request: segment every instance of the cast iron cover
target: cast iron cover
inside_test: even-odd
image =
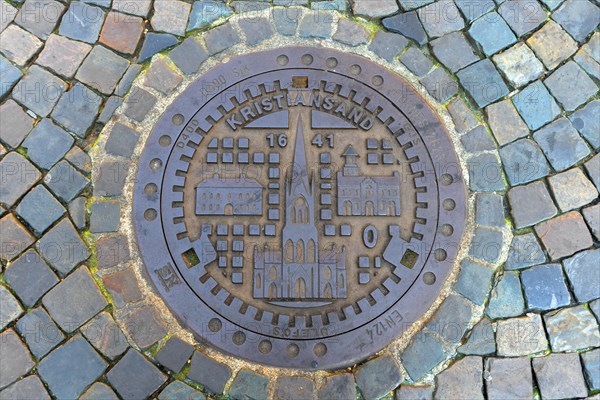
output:
[[[291,47],[240,56],[223,63],[192,83],[168,108],[151,133],[140,160],[134,194],[134,219],[139,248],[146,268],[160,295],[180,320],[197,338],[233,355],[263,364],[302,369],[332,369],[351,365],[384,348],[429,309],[450,271],[464,230],[466,190],[457,156],[446,130],[422,98],[392,72],[362,57],[323,48]]]

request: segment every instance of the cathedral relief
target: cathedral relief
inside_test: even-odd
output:
[[[337,298],[346,298],[346,253],[344,244],[339,250],[335,244],[328,250],[319,249],[319,236],[316,225],[315,181],[308,167],[305,148],[306,144],[301,118],[297,124],[293,163],[293,169],[284,185],[285,224],[281,233],[282,247],[278,250],[270,250],[267,244],[262,248],[256,246],[254,250],[254,297],[272,300],[328,299]]]
[[[328,310],[341,310],[364,299],[372,291],[386,293],[391,282],[398,283],[407,288],[419,271],[414,267],[421,259],[423,251],[414,240],[414,226],[417,221],[417,195],[410,163],[401,145],[385,124],[363,105],[347,100],[340,94],[324,89],[299,89],[290,87],[280,90],[281,94],[265,93],[246,105],[235,107],[230,114],[215,123],[199,145],[187,169],[183,197],[183,218],[190,249],[181,253],[187,276],[202,283],[212,279],[222,288],[246,304],[262,304],[259,309],[279,315],[312,315]],[[275,106],[267,112],[265,98]]]
[[[201,235],[193,244],[202,264],[220,280],[224,277],[230,278],[223,285],[241,286],[241,292],[251,289],[250,296],[276,306],[306,308],[323,306],[337,300],[348,299],[350,290],[358,286],[371,286],[389,276],[390,268],[406,269],[397,258],[403,255],[386,247],[386,242],[405,249],[408,243],[399,237],[402,222],[407,221],[406,230],[410,230],[414,211],[401,218],[403,209],[415,209],[410,176],[402,178],[400,172],[407,164],[402,163],[392,137],[376,125],[367,135],[340,117],[317,110],[299,107],[270,114],[235,129],[242,135],[235,137],[227,125],[211,139],[203,156],[204,168],[194,187],[196,221],[188,220],[191,224],[202,220]],[[264,144],[248,139],[257,128],[264,132],[262,124],[281,128],[265,135]],[[295,104],[294,97],[303,97],[303,92],[290,93],[290,104]],[[207,216],[214,219],[215,225],[206,224]],[[390,253],[389,261],[383,256]]]

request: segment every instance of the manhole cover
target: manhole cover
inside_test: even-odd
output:
[[[135,227],[140,251],[149,275],[168,306],[199,339],[235,356],[274,366],[309,369],[346,367],[382,349],[427,311],[439,293],[455,259],[465,224],[465,186],[456,154],[446,131],[422,98],[393,73],[361,57],[327,49],[292,47],[237,57],[203,75],[172,103],[155,127],[141,156],[134,196]]]

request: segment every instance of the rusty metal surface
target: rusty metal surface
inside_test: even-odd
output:
[[[233,355],[267,365],[305,369],[332,369],[351,365],[382,349],[426,312],[438,295],[456,257],[464,230],[466,190],[458,160],[447,132],[424,100],[395,74],[361,57],[328,49],[293,47],[240,56],[206,73],[173,102],[156,125],[141,156],[134,194],[134,217],[139,250],[156,289],[184,326],[191,330],[197,338]]]

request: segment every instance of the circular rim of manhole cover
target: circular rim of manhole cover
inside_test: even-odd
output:
[[[361,56],[325,48],[289,47],[237,56],[199,77],[169,106],[155,126],[141,154],[134,190],[133,214],[137,242],[146,270],[162,298],[180,321],[199,340],[211,344],[222,351],[260,364],[301,369],[333,369],[352,365],[383,349],[423,315],[438,297],[456,259],[466,224],[466,188],[457,154],[448,133],[425,100],[397,74]],[[276,208],[288,213],[287,197],[301,193],[311,200],[301,206],[312,207],[310,225],[326,231],[327,219],[316,210],[322,205],[315,191],[330,191],[338,201],[342,197],[341,182],[369,179],[381,185],[392,175],[400,180],[399,200],[384,212],[363,203],[356,215],[343,209],[343,202],[333,202],[333,231],[341,234],[327,253],[317,240],[318,260],[286,260],[284,238],[311,237],[304,228],[283,229],[290,214],[269,220],[265,215],[269,203],[262,193],[281,193],[283,198]],[[237,187],[207,165],[228,163],[225,152],[235,157],[252,146],[263,146],[254,136],[243,142],[238,141],[243,130],[261,133],[273,151],[279,148],[289,158],[261,159],[268,185],[249,179]],[[314,157],[315,131],[345,131],[361,134],[342,138],[355,140],[355,146],[330,147],[347,162],[333,173],[323,160],[307,161],[307,147]],[[242,189],[258,192],[257,207],[218,213],[201,211],[201,196]],[[355,168],[356,152],[365,156],[365,165],[383,163],[380,149],[390,150],[394,172],[365,176]],[[235,238],[258,236],[258,244],[232,265]],[[359,243],[375,250],[363,257],[347,260]],[[300,274],[316,274],[317,284],[311,278],[308,289],[295,279]],[[399,204],[407,197],[414,198],[413,208],[403,214]],[[262,241],[265,237],[281,246],[272,253]],[[369,221],[393,221],[384,232]],[[266,276],[270,263],[277,267],[276,278]],[[214,185],[197,184],[200,168],[204,177]],[[389,140],[367,141],[383,131]],[[342,237],[342,224],[352,233],[351,239]],[[289,140],[280,140],[277,130],[289,133]],[[321,273],[327,265],[334,270],[333,277]],[[215,139],[225,133],[235,140]],[[365,191],[361,185],[360,197],[373,196]],[[225,269],[220,269],[220,255],[224,256]],[[327,287],[326,282],[334,283],[334,294]],[[217,240],[226,233],[230,242]],[[376,155],[370,162],[369,149]],[[248,223],[257,217],[262,223]],[[239,172],[238,178],[246,178],[246,173]]]

